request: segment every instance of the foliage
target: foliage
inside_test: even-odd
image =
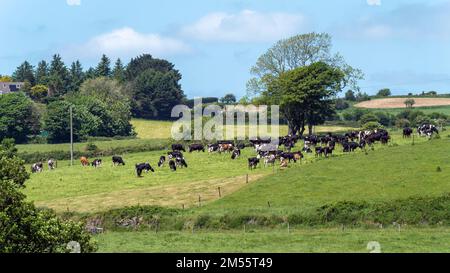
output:
[[[415,104],[415,100],[413,99],[407,99],[407,101],[406,99],[404,103],[406,106],[406,108],[413,108],[413,107]]]
[[[411,126],[411,122],[408,119],[402,118],[398,119],[397,119],[395,123],[395,126],[402,129],[405,128],[409,127]]]
[[[35,100],[36,101],[42,101],[48,94],[48,87],[44,85],[36,85],[32,87],[30,92],[29,94],[31,99]]]
[[[103,54],[99,63],[96,68],[96,73],[97,77],[110,77],[112,72],[110,66],[111,62],[109,58],[104,54]]]
[[[345,100],[350,101],[356,101],[356,96],[354,91],[352,90],[348,90],[345,94]]]
[[[0,75],[0,82],[12,82],[13,80],[13,78],[9,76],[3,75],[4,76]]]
[[[231,105],[236,103],[237,101],[236,96],[233,94],[227,94],[222,98],[221,97],[220,102],[226,105]]]
[[[305,125],[309,126],[311,134],[312,126],[321,124],[335,113],[333,107],[333,102],[332,97],[340,91],[342,87],[345,75],[342,71],[323,62],[319,62],[308,66],[295,69],[282,74],[278,79],[273,81],[269,87],[268,91],[263,93],[263,98],[274,104],[279,104],[281,112],[288,122],[290,129],[290,133],[294,134],[298,133],[303,134],[305,130]]]
[[[85,75],[84,74],[82,66],[79,60],[78,60],[74,62],[73,62],[70,69],[69,74],[69,78],[70,86],[67,88],[71,91],[78,91],[82,84],[84,80]]]
[[[35,83],[34,69],[32,65],[27,61],[26,61],[18,67],[17,68],[14,72],[12,76],[13,80],[17,82],[23,82],[27,81],[32,85],[36,84]]]
[[[90,236],[86,232],[82,224],[69,221],[63,221],[57,218],[53,212],[46,210],[39,210],[31,203],[25,201],[26,196],[21,191],[25,186],[25,182],[29,177],[22,160],[18,158],[12,141],[8,140],[4,140],[0,146],[0,253],[43,253],[68,252],[67,244],[72,241],[80,243],[81,251],[85,253],[96,251],[96,246],[91,240]]]
[[[69,90],[68,88],[71,86],[69,80],[69,72],[67,68],[62,60],[61,56],[56,53],[53,57],[49,70],[48,86],[49,88],[49,96],[52,97],[56,96],[57,97],[66,94]]]
[[[335,109],[338,110],[344,110],[349,108],[350,106],[350,104],[346,101],[342,99],[336,99],[335,102]]]
[[[369,122],[362,124],[361,128],[363,129],[361,130],[372,130],[385,128],[378,122],[376,121],[369,121]]]
[[[298,35],[279,41],[273,46],[268,51],[258,58],[257,63],[252,67],[251,72],[254,76],[247,84],[247,89],[250,94],[259,94],[267,90],[272,81],[276,79],[286,72],[297,68],[307,66],[317,62],[322,62],[340,70],[344,73],[343,87],[349,84],[354,90],[358,90],[357,81],[363,78],[363,73],[359,70],[352,67],[346,63],[340,54],[334,54],[331,52],[332,46],[332,39],[330,35],[325,33],[307,33],[309,34]]]
[[[132,84],[132,112],[134,117],[150,119],[171,119],[171,114],[173,107],[181,103],[184,97],[183,92],[179,83],[180,77],[177,71],[172,70],[167,72],[163,72],[153,69],[147,69],[138,75]]]
[[[377,96],[383,97],[387,97],[392,95],[391,90],[389,88],[385,88],[380,90],[379,90],[377,94]]]
[[[359,123],[360,121],[361,125],[363,125],[370,122],[374,122],[379,123],[380,121],[380,120],[375,114],[371,113],[368,113],[364,115],[359,119]]]
[[[39,116],[31,100],[26,97],[23,93],[11,93],[0,96],[0,140],[7,138],[14,138],[17,143],[23,143],[27,141],[29,136],[39,132]]]

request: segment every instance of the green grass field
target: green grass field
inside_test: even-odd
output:
[[[382,253],[450,253],[450,229],[446,228],[407,228],[402,230],[394,229],[304,229],[298,230],[292,229],[289,234],[287,229],[265,230],[206,232],[202,231],[193,233],[189,232],[111,232],[95,237],[99,244],[99,252],[106,253],[128,252],[135,253],[203,253],[207,252],[224,253],[369,253],[368,246],[369,242],[379,242]]]
[[[229,154],[185,153],[189,168],[173,173],[166,167],[160,170],[156,165],[159,157],[168,151],[145,152],[124,155],[127,166],[113,168],[110,157],[104,158],[104,166],[98,169],[78,166],[70,167],[68,161],[60,161],[58,169],[52,172],[46,171],[40,174],[32,174],[24,193],[39,206],[52,208],[58,212],[97,213],[136,205],[175,208],[185,207],[181,217],[196,217],[207,214],[218,218],[224,215],[274,215],[282,217],[296,213],[307,214],[324,205],[341,201],[389,202],[414,196],[439,196],[450,192],[450,139],[444,131],[440,139],[415,138],[414,147],[411,139],[403,139],[399,131],[391,131],[392,141],[388,146],[376,145],[375,150],[359,151],[344,156],[340,146],[331,159],[317,159],[310,154],[302,164],[291,164],[287,170],[261,167],[251,172],[247,167],[247,158],[255,155],[253,149],[246,149],[240,160],[232,161]],[[344,229],[321,226],[315,228],[304,226],[293,226],[289,234],[286,227],[277,226],[243,230],[220,230],[174,231],[167,230],[157,233],[153,230],[136,232],[109,231],[96,237],[99,243],[100,252],[367,252],[367,242],[380,241],[383,252],[449,252],[450,246],[449,227],[424,227],[408,226],[399,231],[393,228],[364,228]],[[157,169],[155,173],[144,174],[144,178],[137,178],[134,172],[134,163],[149,162]],[[121,146],[123,142],[158,141],[149,136],[134,140],[111,141],[107,143]],[[148,133],[153,122],[140,121],[141,137]],[[44,148],[49,146],[20,146],[23,150]],[[324,127],[324,132],[344,129]],[[163,127],[168,124],[158,122],[158,126]],[[198,207],[199,195],[202,207]],[[220,186],[221,197],[217,194]],[[246,184],[247,173],[250,179]],[[439,165],[441,172],[436,171]]]

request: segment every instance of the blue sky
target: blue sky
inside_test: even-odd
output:
[[[244,95],[247,80],[251,77],[249,70],[259,56],[279,39],[306,32],[329,32],[333,37],[334,51],[340,52],[350,65],[362,69],[367,78],[360,83],[362,90],[372,94],[380,88],[389,87],[397,94],[427,90],[450,93],[450,1],[434,0],[264,0],[243,1],[231,0],[226,1],[196,0],[186,1],[112,0],[0,0],[0,74],[11,74],[20,63],[27,60],[35,64],[41,59],[49,60],[54,53],[60,53],[67,64],[79,58],[86,69],[97,64],[101,54],[105,53],[113,59],[119,57],[125,61],[142,53],[149,53],[156,57],[165,58],[173,62],[183,75],[182,86],[187,96],[220,96],[230,92],[240,96]]]

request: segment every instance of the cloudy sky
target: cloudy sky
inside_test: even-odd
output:
[[[95,65],[103,52],[112,58],[120,57],[125,61],[142,53],[149,53],[156,57],[165,58],[173,62],[183,75],[182,86],[188,96],[220,96],[231,91],[241,97],[245,93],[245,84],[250,77],[249,70],[259,56],[279,39],[306,32],[327,32],[333,35],[334,50],[340,52],[350,64],[363,70],[367,78],[359,84],[365,92],[372,93],[383,87],[389,87],[397,94],[427,90],[450,93],[450,1],[436,0],[256,0],[248,1],[226,0],[155,1],[143,0],[115,1],[107,0],[0,0],[0,74],[11,74],[20,63],[27,60],[35,64],[42,59],[50,60],[53,53],[60,53],[67,64],[80,58],[85,68]]]

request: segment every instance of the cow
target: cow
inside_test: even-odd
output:
[[[235,149],[232,154],[232,155],[231,159],[234,160],[240,157],[241,155],[241,150],[239,149]]]
[[[208,147],[208,151],[209,153],[218,152],[220,148],[219,145],[220,144],[209,144]]]
[[[158,163],[158,167],[161,167],[159,168],[163,167],[166,161],[166,157],[165,156],[161,156],[159,162]]]
[[[43,163],[41,162],[40,162],[33,164],[31,167],[31,172],[34,173],[41,173],[43,170]]]
[[[90,163],[88,159],[86,158],[88,157],[81,157],[80,160],[82,166],[85,167],[90,165]]]
[[[196,151],[201,152],[199,151],[205,152],[205,148],[204,145],[200,144],[193,144],[189,146],[189,153],[193,153],[191,152]]]
[[[219,144],[219,151],[220,153],[227,152],[233,152],[234,148],[234,145],[232,144]]]
[[[332,155],[335,147],[333,146],[330,146],[322,148],[322,152],[325,156],[326,157],[328,158],[329,155]]]
[[[184,158],[183,153],[182,153],[178,151],[173,151],[175,152],[168,152],[168,158],[171,159],[179,157]]]
[[[121,166],[119,165],[125,166],[125,163],[122,157],[118,156],[113,156],[112,160],[113,164],[113,166]]]
[[[172,171],[175,172],[177,171],[177,167],[175,161],[171,160],[169,162],[169,166]]]
[[[403,131],[403,138],[410,138],[413,133],[413,129],[412,129],[408,127],[406,128],[404,128]]]
[[[315,150],[315,156],[317,157],[321,156],[320,157],[322,156],[324,152],[322,147],[316,147]]]
[[[419,134],[419,136],[423,136],[421,137],[427,136],[431,138],[434,133],[439,134],[439,131],[435,125],[429,124],[421,124],[423,125],[419,126],[417,130]]]
[[[181,144],[173,144],[172,147],[172,151],[181,151],[186,152],[186,151],[183,145]]]
[[[184,167],[188,168],[187,162],[186,162],[184,158],[178,157],[176,159],[176,163],[177,167],[183,168]]]
[[[296,161],[301,161],[304,157],[304,155],[299,151],[300,152],[295,152],[293,153],[295,161],[298,162]]]
[[[135,169],[136,169],[136,173],[138,177],[142,177],[142,173],[145,171],[147,173],[151,171],[151,172],[155,172],[155,171],[149,163],[142,163],[140,164],[136,164]]]
[[[280,158],[281,160],[285,159],[289,161],[289,164],[292,160],[293,161],[296,163],[297,161],[295,156],[294,153],[284,153],[284,152],[280,154]]]
[[[53,170],[57,168],[57,161],[52,159],[49,159],[51,160],[47,160],[49,161],[47,162],[49,170]]]
[[[92,162],[91,166],[97,168],[101,167],[102,163],[102,160],[100,159],[96,159]]]
[[[249,169],[251,169],[252,170],[257,168],[257,166],[260,162],[260,159],[256,158],[250,158],[248,159],[248,163]]]
[[[264,157],[264,164],[266,168],[268,165],[272,165],[274,166],[276,160],[276,156],[272,154],[270,154]]]
[[[344,153],[353,152],[358,148],[360,148],[360,144],[359,146],[356,142],[347,142],[343,144],[343,145],[344,150],[343,151]]]

